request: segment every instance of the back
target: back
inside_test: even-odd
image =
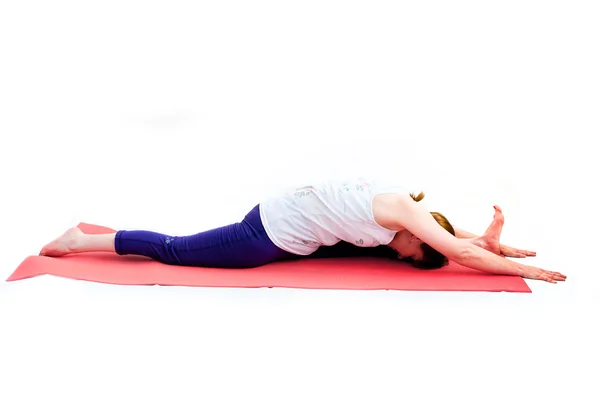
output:
[[[396,232],[379,226],[374,219],[372,209],[372,201],[374,196],[380,193],[407,193],[405,189],[399,186],[384,184],[372,179],[361,178],[352,180],[332,180],[313,185],[295,188],[285,192],[280,196],[269,199],[261,203],[261,217],[268,235],[275,244],[286,251],[301,255],[313,254],[320,246],[331,246],[343,240],[360,247],[373,247],[389,244]]]

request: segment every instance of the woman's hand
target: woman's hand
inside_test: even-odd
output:
[[[476,243],[477,238],[473,239],[460,239],[450,233],[440,226],[433,217],[423,206],[416,202],[408,195],[384,194],[374,198],[373,209],[375,220],[378,224],[391,230],[398,230],[405,229],[449,259],[463,266],[491,274],[506,275],[515,275],[527,278],[546,281],[552,283],[566,280],[566,276],[560,273],[549,271],[532,266],[524,265],[500,256],[489,251]],[[487,243],[499,244],[498,240],[503,221],[501,209],[497,208],[494,221],[484,235]],[[506,253],[513,254],[526,252],[518,252],[508,249]]]
[[[532,251],[517,249],[506,245],[500,244],[500,254],[506,256],[506,257],[523,258],[530,256],[536,257],[536,252]]]
[[[485,232],[482,236],[472,238],[471,240],[474,244],[483,248],[493,253],[501,256],[519,258],[524,258],[528,256],[536,256],[536,252],[514,248],[500,243],[500,238],[505,219],[501,208],[498,205],[494,206],[495,212],[493,220]],[[469,235],[460,229],[459,234],[463,236]]]
[[[556,272],[549,271],[539,268],[532,266],[522,265],[522,272],[521,276],[525,278],[540,280],[545,281],[552,283],[556,283],[559,281],[566,281],[566,276],[560,273]]]

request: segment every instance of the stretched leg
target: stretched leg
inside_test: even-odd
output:
[[[113,234],[90,235],[82,233],[78,228],[73,228],[43,248],[40,254],[46,256],[61,256],[65,254],[97,251],[114,252],[120,255],[142,255],[167,264],[204,267],[226,267],[237,268],[253,267],[292,257],[292,255],[274,245],[268,237],[261,222],[257,205],[241,222],[187,236],[170,236],[155,232],[138,230],[134,231],[119,231]]]

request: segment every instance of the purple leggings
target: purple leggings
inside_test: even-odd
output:
[[[139,255],[148,257],[166,264],[203,267],[246,268],[255,267],[280,260],[298,257],[276,246],[268,237],[261,221],[259,210],[260,205],[256,205],[240,222],[188,236],[170,236],[149,231],[117,231],[115,241],[115,249],[118,255]]]
[[[170,236],[149,231],[127,231],[121,230],[116,233],[115,246],[116,252],[121,255],[139,255],[148,257],[166,264],[203,267],[247,268],[259,266],[281,260],[290,260],[302,258],[338,258],[361,257],[380,257],[397,260],[397,253],[390,248],[382,245],[374,248],[362,248],[343,241],[333,246],[322,246],[313,254],[306,256],[301,256],[289,253],[274,245],[268,236],[261,221],[259,210],[260,205],[256,205],[240,222],[188,236]]]

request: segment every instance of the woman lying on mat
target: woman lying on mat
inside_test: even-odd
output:
[[[493,221],[483,236],[476,236],[452,226],[442,214],[428,211],[418,202],[424,198],[423,192],[416,196],[401,187],[364,179],[350,181],[331,181],[295,189],[256,205],[240,222],[188,236],[171,236],[153,232],[137,230],[132,231],[122,230],[112,234],[87,235],[77,228],[72,228],[42,249],[40,256],[58,256],[74,253],[101,251],[115,252],[120,255],[142,255],[167,264],[204,267],[243,268],[254,267],[278,261],[308,257],[387,256],[391,253],[397,258],[408,261],[416,267],[428,269],[441,267],[447,264],[449,259],[467,267],[494,274],[514,275],[556,283],[567,278],[562,274],[523,264],[498,256],[515,257],[535,256],[534,252],[512,248],[498,243],[505,217],[497,206]]]

